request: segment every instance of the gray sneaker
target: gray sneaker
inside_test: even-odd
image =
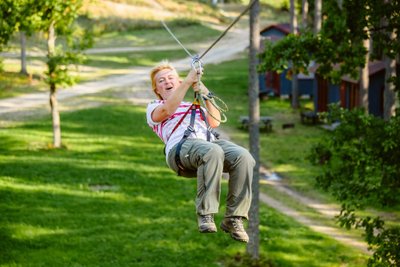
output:
[[[213,214],[209,214],[205,215],[198,215],[198,226],[199,232],[204,233],[214,233],[218,231],[214,222],[214,218]]]
[[[244,229],[242,218],[243,217],[227,217],[229,218],[224,218],[220,226],[222,230],[230,234],[232,238],[238,241],[248,243],[249,239],[248,235]]]

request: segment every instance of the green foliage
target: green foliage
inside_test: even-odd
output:
[[[377,246],[376,250],[372,257],[368,262],[368,266],[381,267],[395,267],[399,265],[400,257],[400,249],[399,251],[400,244],[400,227],[393,227],[388,229],[384,229],[374,237],[372,241],[372,245]]]
[[[398,248],[400,233],[398,227],[384,227],[384,221],[379,218],[364,218],[356,216],[352,207],[359,209],[372,204],[376,206],[391,206],[400,204],[400,164],[399,160],[400,156],[400,116],[396,116],[387,122],[371,115],[365,115],[364,110],[357,110],[347,111],[331,105],[332,109],[328,117],[330,121],[340,122],[339,126],[327,137],[313,148],[309,159],[315,164],[323,166],[323,173],[316,178],[317,185],[330,192],[340,201],[344,203],[342,212],[339,219],[341,226],[361,228],[365,230],[367,242],[371,245],[375,252],[370,261],[370,266],[398,266],[400,262],[400,253],[393,248]],[[391,263],[391,265],[378,265],[382,262],[386,264]]]
[[[83,58],[81,55],[69,52],[61,52],[63,47],[58,47],[57,51],[54,56],[49,57],[47,63],[48,67],[48,71],[45,72],[46,76],[46,81],[48,84],[65,85],[72,85],[75,81],[73,77],[68,74],[70,64],[78,63],[82,62]]]
[[[379,205],[386,206],[400,203],[400,163],[398,159],[400,155],[400,123],[399,116],[393,118],[388,122],[371,115],[365,115],[364,111],[359,109],[349,111],[331,106],[332,110],[329,116],[331,121],[339,121],[340,125],[326,138],[314,148],[311,158],[314,163],[322,163],[325,171],[323,175],[317,177],[317,184],[326,190],[330,190],[341,201],[350,203],[359,207],[369,203],[375,203]]]
[[[373,0],[369,0],[370,9],[376,15],[368,17],[371,25],[370,30],[374,45],[373,54],[375,58],[381,58],[382,54],[388,55],[391,58],[396,58],[396,56],[400,50],[400,43],[397,35],[397,39],[390,38],[390,33],[395,32],[398,34],[400,23],[400,1],[389,1]]]
[[[365,230],[365,238],[370,246],[370,248],[374,250],[372,257],[368,261],[368,266],[373,267],[394,267],[398,266],[400,259],[400,227],[396,226],[392,227],[385,227],[384,222],[381,218],[377,217],[373,218],[369,217],[361,218],[357,216],[351,206],[347,205],[343,205],[341,213],[338,217],[339,223],[349,229],[353,227],[357,228],[361,228]]]
[[[302,35],[298,35],[290,34],[280,41],[275,43],[270,42],[266,42],[264,52],[260,54],[260,59],[259,70],[262,71],[271,70],[281,72],[286,69],[290,67],[300,72],[307,73],[311,58],[310,55],[310,51],[316,51],[318,47],[318,40],[314,39],[312,35],[307,33]]]
[[[84,29],[78,26],[75,22],[78,16],[78,11],[82,4],[82,0],[68,1],[50,1],[44,0],[39,3],[42,22],[41,28],[46,31],[47,31],[53,24],[58,35],[65,37],[66,42],[63,46],[59,45],[54,53],[48,54],[48,59],[47,63],[48,67],[46,82],[53,88],[57,88],[58,85],[72,85],[75,79],[68,75],[68,69],[70,64],[81,63],[84,57],[78,52],[93,45],[93,39],[90,30]]]
[[[17,31],[18,25],[18,13],[14,11],[18,9],[19,5],[19,1],[9,0],[3,0],[1,1],[0,2],[0,50],[1,52],[3,46],[6,45],[14,32]]]

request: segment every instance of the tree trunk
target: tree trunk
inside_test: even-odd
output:
[[[388,120],[393,116],[395,115],[396,104],[395,84],[392,82],[388,82],[388,78],[389,79],[396,77],[396,60],[385,56],[384,58],[386,74],[385,75],[385,80],[386,80],[384,92],[384,107],[383,116],[384,120]]]
[[[343,8],[343,0],[338,0],[338,5],[341,11]]]
[[[395,83],[390,80],[397,76],[396,67],[397,63],[395,55],[391,58],[385,54],[383,58],[385,63],[385,78],[384,99],[383,118],[387,121],[393,116],[395,115],[396,111],[396,95],[395,91],[396,87]],[[393,42],[398,39],[397,33],[393,31],[391,32],[387,32],[388,38]],[[388,18],[383,18],[383,25],[387,26],[388,22]],[[391,3],[391,0],[385,0],[385,3]],[[397,58],[399,58],[398,53]]]
[[[298,33],[297,32],[297,21],[295,5],[295,0],[290,0],[290,32],[294,34]]]
[[[249,130],[250,152],[256,161],[256,164],[254,170],[252,185],[252,202],[249,214],[249,242],[247,246],[247,253],[251,255],[252,258],[258,260],[259,258],[259,170],[260,166],[259,155],[259,124],[260,120],[259,101],[259,89],[257,68],[258,60],[257,56],[260,47],[259,26],[259,0],[256,0],[253,5],[250,11],[250,40],[249,63],[249,87],[248,91],[249,97],[249,117],[250,119]]]
[[[52,118],[53,134],[53,145],[56,149],[61,147],[61,138],[60,117],[58,107],[58,102],[56,98],[56,85],[52,80],[50,83],[50,102]],[[55,42],[56,38],[54,20],[50,25],[48,31],[48,38],[47,42],[48,50],[48,59],[54,56],[55,50]],[[54,69],[49,67],[49,76],[51,79],[54,73]]]
[[[21,55],[21,68],[20,73],[26,75],[28,75],[27,69],[26,56],[26,35],[24,31],[21,31],[20,33],[20,37]]]
[[[299,97],[298,78],[298,74],[292,63],[292,81],[291,86],[292,84],[291,97],[291,105],[293,109],[298,109],[299,107]],[[290,0],[290,30],[292,34],[296,34],[297,32],[297,21],[295,5],[295,0]]]
[[[315,35],[319,33],[321,29],[322,21],[321,15],[322,11],[322,0],[315,0],[314,24],[314,33]]]
[[[302,0],[302,28],[303,30],[307,28],[308,13],[309,5],[308,0]]]
[[[370,50],[371,42],[370,38],[363,40],[363,45],[365,48],[367,52],[365,56],[365,65],[360,71],[360,92],[359,97],[360,95],[359,102],[359,106],[363,108],[364,108],[366,114],[370,113],[369,112],[369,100],[368,96],[369,86],[369,66]],[[364,29],[367,31],[368,33],[368,29]],[[369,32],[368,35],[369,37]]]
[[[60,117],[58,107],[58,102],[56,96],[56,89],[54,84],[51,85],[50,94],[50,102],[52,118],[53,134],[53,145],[56,149],[61,147],[61,134],[60,121]]]

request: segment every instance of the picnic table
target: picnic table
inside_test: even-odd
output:
[[[268,132],[272,131],[272,122],[273,118],[268,116],[262,116],[261,115],[259,124],[260,130],[264,130],[264,131]],[[239,120],[242,129],[248,129],[250,121],[249,116],[240,116]]]

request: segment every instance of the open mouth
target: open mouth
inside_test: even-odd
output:
[[[167,91],[173,89],[173,87],[167,87],[166,89]]]

